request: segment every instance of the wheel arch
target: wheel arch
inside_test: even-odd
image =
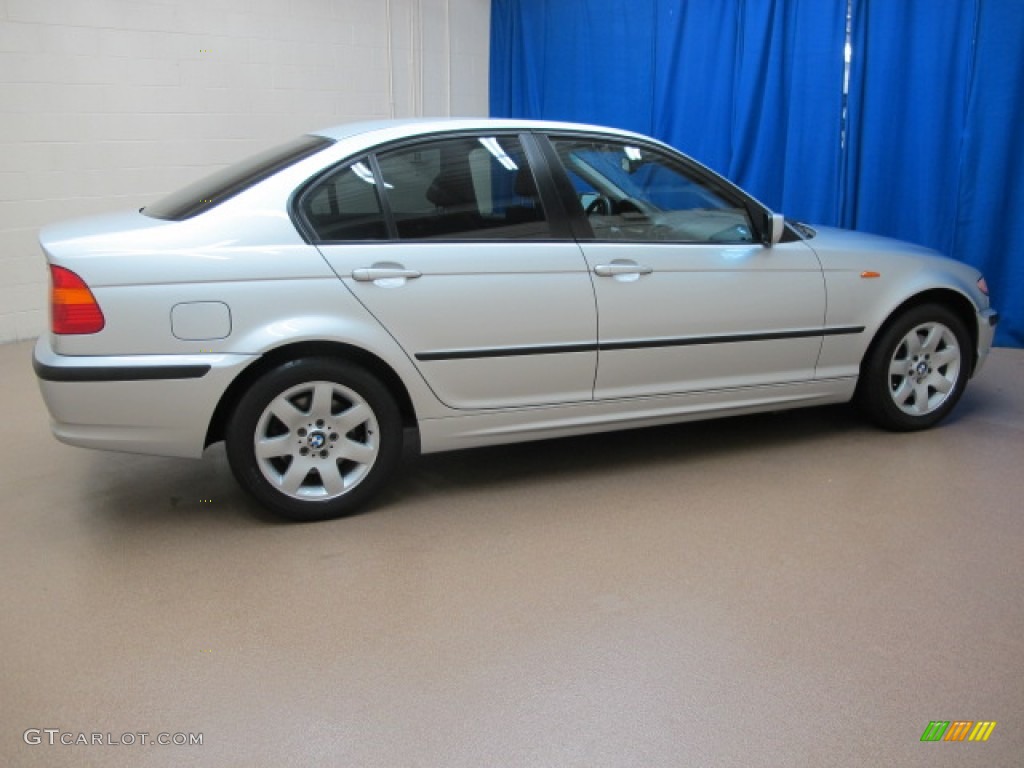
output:
[[[393,397],[398,407],[404,428],[416,428],[418,424],[415,408],[407,388],[397,373],[383,360],[362,348],[341,342],[325,341],[303,341],[289,344],[270,350],[239,374],[220,397],[207,430],[204,446],[208,446],[224,439],[227,423],[242,393],[254,382],[267,372],[284,363],[308,357],[328,357],[350,361],[362,367],[379,379]]]
[[[864,366],[873,354],[881,338],[893,323],[906,312],[918,306],[929,304],[935,304],[945,307],[955,314],[963,323],[971,338],[972,346],[969,357],[970,370],[968,375],[973,375],[977,362],[978,329],[977,312],[971,300],[958,291],[950,288],[933,288],[913,295],[891,310],[884,320],[877,328],[861,360],[860,369],[862,381]]]

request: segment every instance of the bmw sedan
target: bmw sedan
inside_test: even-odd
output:
[[[934,425],[951,411],[989,352],[997,319],[979,271],[912,244],[785,220],[723,178],[660,142],[625,131],[572,124],[504,120],[421,120],[351,124],[311,133],[241,162],[142,208],[49,226],[39,236],[51,276],[51,331],[35,345],[34,365],[57,439],[79,447],[197,458],[212,444],[223,440],[233,474],[259,502],[288,517],[308,521],[345,515],[365,504],[396,470],[406,436],[430,452],[854,400],[882,428],[914,431]]]

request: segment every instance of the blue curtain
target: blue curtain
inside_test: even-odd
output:
[[[734,97],[734,70],[739,34],[739,5],[731,2],[694,2],[684,3],[661,0],[649,4],[655,9],[652,50],[657,62],[654,73],[652,112],[653,135],[675,146],[722,174],[729,172],[733,148],[732,124]]]
[[[971,66],[974,10],[973,1],[937,4],[932,0],[854,0],[848,131],[842,226],[906,239],[951,253],[957,193],[958,156],[967,103],[967,84]]]
[[[1024,233],[1024,155],[1015,146],[1024,114],[1024,64],[1019,50],[1024,37],[1024,4],[1018,0],[961,0],[951,3],[917,0],[852,0],[852,56],[845,123],[843,89],[847,0],[492,0],[491,107],[492,115],[572,120],[619,126],[657,136],[734,180],[768,205],[795,218],[877,232],[931,246],[984,270],[1003,318],[996,343],[1024,346],[1024,255],[1013,252]]]
[[[727,175],[771,207],[800,220],[828,223],[836,221],[840,199],[841,141],[846,3],[817,0],[749,0],[739,3],[741,32],[736,52],[735,91],[732,125],[734,150]]]
[[[1024,347],[1024,180],[1024,151],[1021,140],[1024,135],[1024,65],[1021,58],[1024,41],[1024,3],[1011,0],[996,2],[981,0],[977,19],[975,56],[967,106],[966,122],[959,159],[959,188],[952,253],[955,257],[979,267],[985,274],[991,289],[993,302],[1003,316],[996,338],[998,344]]]
[[[616,126],[655,135],[737,182],[764,202],[795,217],[833,223],[838,211],[843,63],[834,53],[844,45],[845,2],[774,0],[550,0],[492,0],[491,115],[570,120]],[[809,184],[808,166],[819,172]]]
[[[491,102],[492,114],[612,125],[648,134],[652,133],[652,93],[654,58],[652,51],[653,2],[622,0],[551,0],[494,0],[492,11]]]

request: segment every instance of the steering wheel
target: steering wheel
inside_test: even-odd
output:
[[[738,224],[715,233],[707,239],[711,242],[751,242],[753,238],[750,230],[746,225]]]
[[[611,201],[606,197],[602,196],[598,196],[585,208],[585,213],[587,217],[595,215],[608,216],[612,214],[612,208]]]
[[[633,198],[626,197],[619,201],[616,207],[618,214],[639,214],[643,216],[647,216],[645,212],[641,207]]]

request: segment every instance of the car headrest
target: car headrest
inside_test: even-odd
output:
[[[429,201],[440,208],[448,208],[471,205],[475,207],[476,203],[476,196],[469,174],[443,170],[433,179],[425,195]]]
[[[532,198],[537,197],[537,187],[533,176],[529,168],[524,167],[518,170],[514,183],[514,192],[517,196],[525,198]]]

